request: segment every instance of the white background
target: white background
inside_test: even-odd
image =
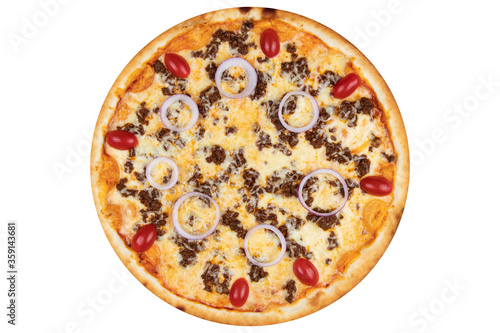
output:
[[[227,0],[171,1],[124,1],[70,0],[51,8],[51,17],[44,21],[43,6],[38,0],[2,1],[0,7],[1,167],[0,252],[0,330],[11,332],[198,332],[302,332],[306,331],[411,333],[422,332],[500,332],[498,317],[500,310],[499,265],[500,235],[499,200],[500,56],[498,5],[493,1],[368,0],[360,1],[261,1]],[[211,10],[242,5],[269,6],[300,13],[332,28],[357,45],[379,70],[391,88],[399,104],[407,129],[412,158],[411,181],[407,204],[399,229],[386,253],[366,279],[339,301],[316,313],[292,322],[269,327],[241,328],[208,322],[179,311],[157,298],[132,277],[115,255],[100,226],[92,199],[89,175],[89,140],[102,103],[114,80],[132,57],[147,43],[166,29],[186,19]],[[18,326],[7,325],[6,242],[6,224],[12,220],[18,222]],[[25,28],[32,22],[40,26],[35,32]],[[11,42],[13,35],[24,39],[20,45]]]

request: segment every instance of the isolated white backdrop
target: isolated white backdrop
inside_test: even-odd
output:
[[[1,48],[1,141],[0,278],[6,271],[6,225],[9,220],[17,221],[19,230],[18,326],[6,325],[7,286],[5,278],[0,279],[0,331],[53,333],[72,332],[197,332],[264,332],[287,331],[418,333],[427,332],[499,332],[500,293],[498,192],[500,72],[499,5],[492,1],[371,0],[355,1],[259,1],[225,0],[171,1],[23,0],[0,3]],[[89,176],[89,157],[90,137],[101,105],[112,83],[131,58],[147,43],[169,27],[198,14],[226,7],[251,5],[280,8],[301,14],[327,25],[357,45],[379,70],[391,88],[399,104],[407,129],[412,157],[411,182],[407,205],[399,229],[385,255],[365,280],[343,298],[325,309],[296,321],[269,327],[241,328],[211,323],[178,311],[146,290],[121,264],[102,232],[93,204]],[[58,3],[58,7],[43,5],[49,2]],[[38,24],[36,29],[25,28],[30,24]]]

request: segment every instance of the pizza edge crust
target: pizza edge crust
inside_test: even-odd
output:
[[[156,295],[176,308],[196,316],[216,322],[235,325],[266,325],[280,323],[299,318],[319,310],[336,301],[357,285],[372,269],[386,250],[399,224],[405,204],[409,179],[409,153],[405,129],[398,107],[389,88],[371,62],[353,45],[328,27],[305,17],[285,11],[266,8],[246,7],[226,9],[204,14],[185,21],[164,32],[147,45],[134,57],[120,74],[111,88],[104,102],[96,124],[91,151],[91,178],[94,201],[102,227],[116,254],[133,275],[147,288]],[[245,312],[213,307],[186,299],[171,292],[163,287],[158,280],[138,264],[138,255],[127,247],[112,226],[113,222],[106,217],[99,196],[100,190],[98,180],[105,133],[109,122],[115,111],[115,107],[120,98],[120,91],[125,92],[126,87],[134,80],[134,75],[145,63],[153,61],[154,54],[164,46],[166,42],[186,30],[192,25],[228,20],[261,19],[280,19],[280,20],[311,32],[316,35],[328,45],[334,45],[351,58],[353,63],[361,73],[370,83],[379,100],[385,107],[384,112],[395,150],[398,154],[395,173],[394,199],[387,220],[373,243],[362,250],[359,258],[350,264],[344,275],[338,278],[326,288],[313,290],[307,296],[288,305],[273,308],[264,312]]]

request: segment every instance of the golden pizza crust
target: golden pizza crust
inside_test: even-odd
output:
[[[125,68],[114,83],[104,103],[98,118],[93,139],[91,158],[91,177],[94,200],[102,226],[108,239],[118,256],[136,278],[153,293],[178,309],[208,320],[232,325],[265,325],[283,322],[298,318],[319,310],[340,298],[360,282],[376,264],[388,246],[398,226],[405,204],[409,178],[409,155],[406,134],[400,112],[391,92],[378,72],[362,53],[342,37],[327,27],[300,15],[278,10],[262,8],[234,8],[204,14],[181,23],[160,35],[140,51]],[[168,49],[173,52],[178,45],[169,45],[168,42],[177,35],[188,32],[194,24],[202,33],[208,23],[242,21],[247,19],[259,20],[266,19],[277,19],[314,34],[329,46],[337,48],[350,58],[357,71],[369,82],[378,99],[384,107],[384,113],[397,156],[395,174],[394,200],[388,211],[388,218],[378,231],[378,236],[359,253],[352,253],[343,257],[337,265],[345,265],[337,268],[340,272],[346,268],[328,287],[315,289],[305,297],[285,306],[274,306],[263,312],[244,312],[212,307],[186,299],[169,291],[154,277],[139,264],[139,255],[129,248],[115,230],[116,224],[120,222],[119,211],[108,205],[105,195],[119,179],[108,179],[107,174],[116,178],[117,163],[103,153],[103,145],[109,122],[114,114],[117,104],[128,88],[137,89],[148,84],[148,73],[141,77],[146,64],[151,64],[156,60],[154,56]],[[193,49],[205,45],[207,41],[199,39]],[[211,34],[204,34],[209,39]],[[191,38],[188,33],[185,38]]]

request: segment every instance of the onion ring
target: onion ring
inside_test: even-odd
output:
[[[262,267],[267,267],[272,266],[276,264],[282,260],[286,251],[286,241],[283,235],[279,229],[271,225],[265,224],[260,224],[255,226],[248,231],[245,237],[244,242],[244,247],[245,253],[248,259],[255,265]],[[251,234],[260,229],[268,229],[274,232],[278,237],[280,241],[281,245],[281,251],[278,257],[274,260],[270,262],[263,263],[256,260],[251,256],[248,250],[248,242]]]
[[[193,99],[186,95],[181,94],[177,94],[169,97],[164,101],[160,108],[160,118],[165,127],[173,131],[182,132],[189,130],[197,122],[199,115],[199,111],[197,105]],[[167,117],[167,113],[168,107],[178,101],[180,101],[186,104],[189,108],[191,113],[191,117],[188,123],[183,127],[176,127],[171,123]]]
[[[347,201],[348,197],[348,189],[347,184],[344,178],[337,172],[331,169],[318,169],[310,173],[303,178],[299,186],[298,193],[298,197],[299,201],[304,208],[309,212],[315,215],[324,217],[333,215],[339,212],[345,205]],[[302,196],[303,187],[304,187],[307,180],[313,176],[319,174],[323,174],[329,174],[335,176],[341,183],[343,187],[344,191],[344,199],[341,205],[337,209],[332,212],[328,213],[320,213],[313,210],[307,206]]]
[[[173,187],[177,183],[179,175],[179,171],[177,166],[174,161],[166,157],[158,157],[149,163],[146,168],[146,177],[150,185],[157,189],[162,190],[167,190]],[[172,169],[172,173],[169,181],[165,184],[160,184],[155,181],[151,175],[152,169],[162,162],[167,163]]]
[[[319,106],[315,98],[310,94],[300,90],[296,90],[298,91],[293,91],[286,94],[282,99],[279,106],[278,116],[281,123],[286,129],[290,131],[295,133],[299,133],[307,131],[311,129],[317,122],[319,118]],[[285,103],[289,97],[294,95],[301,95],[307,97],[311,102],[313,110],[313,118],[310,123],[305,126],[297,128],[298,127],[293,127],[287,124],[284,119],[282,113]]]
[[[209,196],[199,192],[188,192],[179,198],[175,203],[173,208],[172,219],[173,225],[176,231],[183,237],[187,239],[193,240],[197,240],[202,239],[208,236],[214,232],[219,222],[220,218],[220,209],[217,203]],[[216,207],[217,215],[216,220],[213,226],[209,230],[204,233],[199,235],[190,233],[183,228],[180,224],[178,217],[178,211],[182,203],[187,199],[194,196],[199,196],[208,199]]]
[[[236,99],[243,98],[249,95],[253,92],[256,87],[258,79],[255,69],[249,62],[242,58],[237,57],[233,57],[226,60],[221,63],[218,67],[215,74],[215,79],[216,85],[218,89],[221,94],[228,98]],[[236,94],[232,94],[228,93],[222,89],[221,81],[223,72],[231,67],[239,67],[244,71],[248,78],[248,82],[244,90],[240,93]]]

